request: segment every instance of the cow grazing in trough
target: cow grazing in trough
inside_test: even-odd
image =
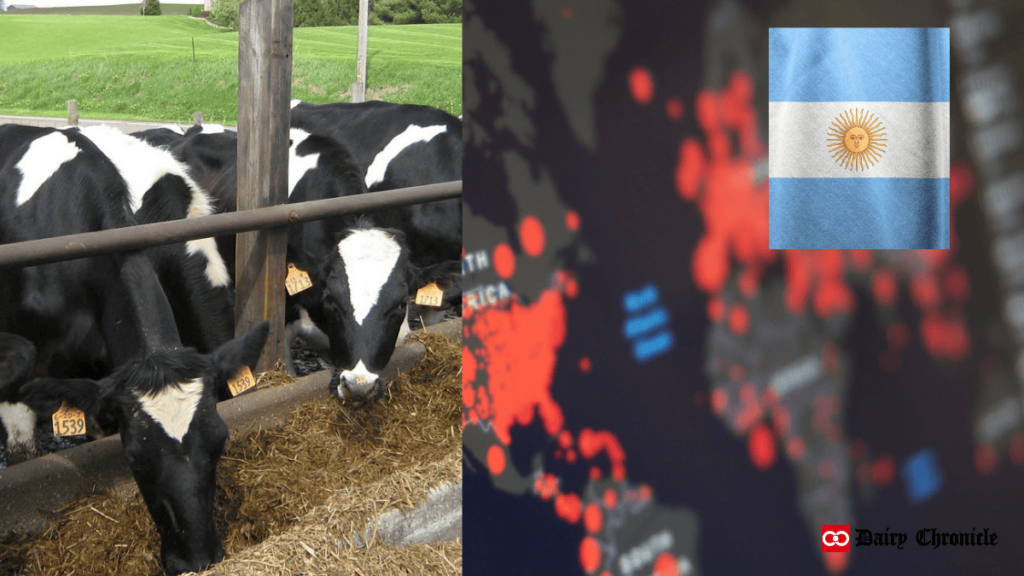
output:
[[[76,373],[24,383],[12,394],[14,378],[3,389],[8,404],[24,403],[46,418],[65,400],[92,415],[106,416],[116,422],[127,461],[161,535],[162,563],[169,574],[201,569],[224,556],[213,522],[213,500],[216,464],[228,434],[215,409],[216,389],[243,364],[255,366],[267,336],[267,323],[204,354],[182,345],[172,309],[157,271],[160,259],[148,251],[133,251],[4,271],[0,278],[0,331],[20,333],[30,339],[44,358],[60,356],[77,361],[67,367],[91,366],[108,361],[114,372],[82,379]],[[2,126],[0,130],[0,240],[7,242],[123,227],[176,208],[194,210],[197,188],[186,185],[184,191],[175,185],[187,181],[173,164],[142,165],[150,160],[147,150],[104,131],[36,129]],[[216,250],[200,244],[191,255],[199,255],[199,270],[211,281],[226,270],[210,270]],[[128,157],[137,158],[138,166],[123,164]]]
[[[408,239],[423,236],[417,228],[409,226],[408,207],[378,210],[364,216],[321,220],[290,226],[288,240],[288,261],[309,274],[314,286],[287,298],[286,321],[289,327],[288,344],[296,334],[325,351],[329,361],[342,372],[338,395],[373,396],[381,391],[377,377],[408,330],[406,307],[411,293],[432,280],[449,280],[461,274],[461,238],[454,238],[445,255],[426,243],[419,246]],[[365,194],[364,171],[354,162],[346,148],[329,138],[292,128],[289,156],[289,203]],[[236,143],[231,133],[209,135],[195,134],[174,145],[175,154],[198,174],[221,170],[211,191],[222,209],[233,210],[237,185],[234,152]],[[217,240],[227,261],[234,255],[233,238]]]
[[[243,365],[255,367],[268,336],[269,321],[206,355],[180,345],[165,301],[156,303],[159,286],[153,281],[147,288],[153,301],[140,300],[134,314],[151,327],[146,351],[122,364],[112,375],[100,380],[43,378],[20,386],[20,399],[47,420],[64,400],[91,416],[106,415],[116,420],[125,459],[160,535],[162,567],[170,575],[202,570],[223,559],[224,550],[214,522],[217,465],[230,432],[216,409],[217,391]],[[137,272],[147,275],[144,265]]]

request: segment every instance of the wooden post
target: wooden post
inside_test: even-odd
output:
[[[72,99],[67,101],[68,117],[68,124],[72,126],[77,126],[79,123],[79,117],[77,104],[77,100]]]
[[[351,88],[352,96],[352,102],[363,102],[365,98],[367,57],[368,17],[368,0],[359,0],[359,7],[358,31],[357,50],[357,71],[356,82],[352,84]]]
[[[238,176],[237,209],[242,210],[287,203],[287,193],[294,0],[248,0],[240,5],[239,26]],[[270,336],[257,370],[272,368],[278,360],[284,360],[284,327],[287,227],[238,234],[236,245],[236,282],[235,335],[245,332],[264,319],[271,320]]]

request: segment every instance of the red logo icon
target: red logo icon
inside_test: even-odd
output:
[[[850,545],[851,541],[850,534],[850,525],[822,525],[822,552],[850,552]]]

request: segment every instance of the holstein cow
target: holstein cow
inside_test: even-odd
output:
[[[177,161],[169,151],[152,146],[107,126],[63,130],[9,125],[0,126],[0,164],[16,193],[10,194],[13,209],[0,217],[1,242],[28,240],[136,224],[151,223],[213,214],[214,208],[208,195],[190,178],[187,166]],[[227,269],[212,237],[146,249],[171,303],[183,341],[207,353],[233,337],[233,294]],[[127,195],[121,200],[125,218],[117,222],[97,213],[100,207],[74,204],[101,201],[102,196],[53,199],[43,194],[43,184],[70,186],[91,168],[82,150],[72,141],[83,136],[104,158],[104,164],[114,168],[114,177],[127,185]],[[69,327],[71,344],[90,346],[92,350],[69,350],[67,344],[50,336],[62,331],[55,325],[29,325],[27,335],[32,341],[57,343],[40,350],[44,358],[58,360],[51,370],[54,375],[80,375],[85,369],[97,376],[109,372],[110,351],[96,348],[97,340],[86,337],[81,328]],[[37,305],[59,309],[68,287],[39,285],[49,267],[23,269],[15,272],[30,280],[32,291],[24,297],[38,299]],[[86,267],[89,260],[81,260],[63,268]],[[88,274],[84,269],[68,275],[69,280]],[[74,359],[78,364],[65,368],[59,362]],[[71,177],[70,182],[60,182],[59,170]],[[82,300],[94,295],[79,293],[73,297]],[[66,325],[75,319],[61,319]],[[9,314],[29,314],[12,310]]]
[[[3,389],[5,404],[24,403],[46,418],[65,400],[93,415],[107,414],[117,422],[125,457],[161,535],[162,563],[169,574],[202,569],[224,556],[213,522],[216,465],[227,437],[227,428],[216,413],[215,390],[243,364],[255,366],[267,336],[267,323],[205,355],[182,346],[171,307],[149,254],[138,251],[98,256],[45,265],[5,270],[0,276],[0,331],[19,333],[29,338],[41,352],[91,360],[108,356],[116,370],[104,379],[48,378],[22,384],[15,395],[11,391],[22,375],[19,369]],[[135,186],[146,180],[135,168],[113,161],[82,131],[0,126],[0,241],[9,242],[134,225],[153,191]],[[181,177],[171,168],[151,186],[157,191]],[[7,348],[17,357],[26,356],[16,345]],[[97,132],[94,139],[117,138]],[[103,147],[113,150],[117,143],[105,142]]]
[[[339,103],[315,105],[292,100],[291,126],[313,134],[329,136],[351,152],[354,160],[363,172],[364,182],[370,192],[460,180],[462,176],[463,139],[461,120],[441,110],[427,106],[373,101],[361,103]],[[442,259],[461,260],[461,202],[457,199],[402,207],[381,215],[387,220],[381,220],[375,213],[374,220],[378,226],[392,227],[405,231],[409,245],[414,251],[413,262],[420,265]],[[440,285],[445,292],[445,303],[459,309],[461,305],[460,275],[454,275]]]
[[[35,365],[36,351],[35,346],[25,338],[10,333],[0,333],[0,420],[4,424],[0,429],[2,439],[8,451],[8,463],[14,463],[29,458],[35,451],[35,441],[32,433],[36,422],[36,417],[33,411],[20,402],[20,385],[27,381]]]
[[[361,218],[326,219],[290,226],[288,240],[288,261],[311,276],[312,287],[287,298],[286,320],[289,324],[289,344],[296,333],[313,344],[327,347],[328,360],[342,373],[337,394],[344,398],[348,392],[363,398],[381,393],[377,377],[408,330],[406,307],[409,296],[429,281],[451,278],[461,273],[461,240],[456,238],[451,249],[455,256],[440,254],[429,246],[424,250],[409,238],[422,236],[424,231],[410,225],[407,207],[376,211]],[[301,129],[291,129],[289,159],[289,203],[340,197],[366,192],[363,173],[346,149],[328,137],[312,135]],[[200,174],[210,166],[220,166],[222,171],[211,191],[225,211],[235,206],[236,181],[233,134],[196,134],[174,145],[175,154]],[[228,261],[235,249],[230,245],[220,244]]]

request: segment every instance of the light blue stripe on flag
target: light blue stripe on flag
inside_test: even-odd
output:
[[[949,102],[949,28],[769,28],[769,102]]]
[[[949,178],[769,178],[769,245],[771,249],[892,249],[896,248],[949,249]]]

